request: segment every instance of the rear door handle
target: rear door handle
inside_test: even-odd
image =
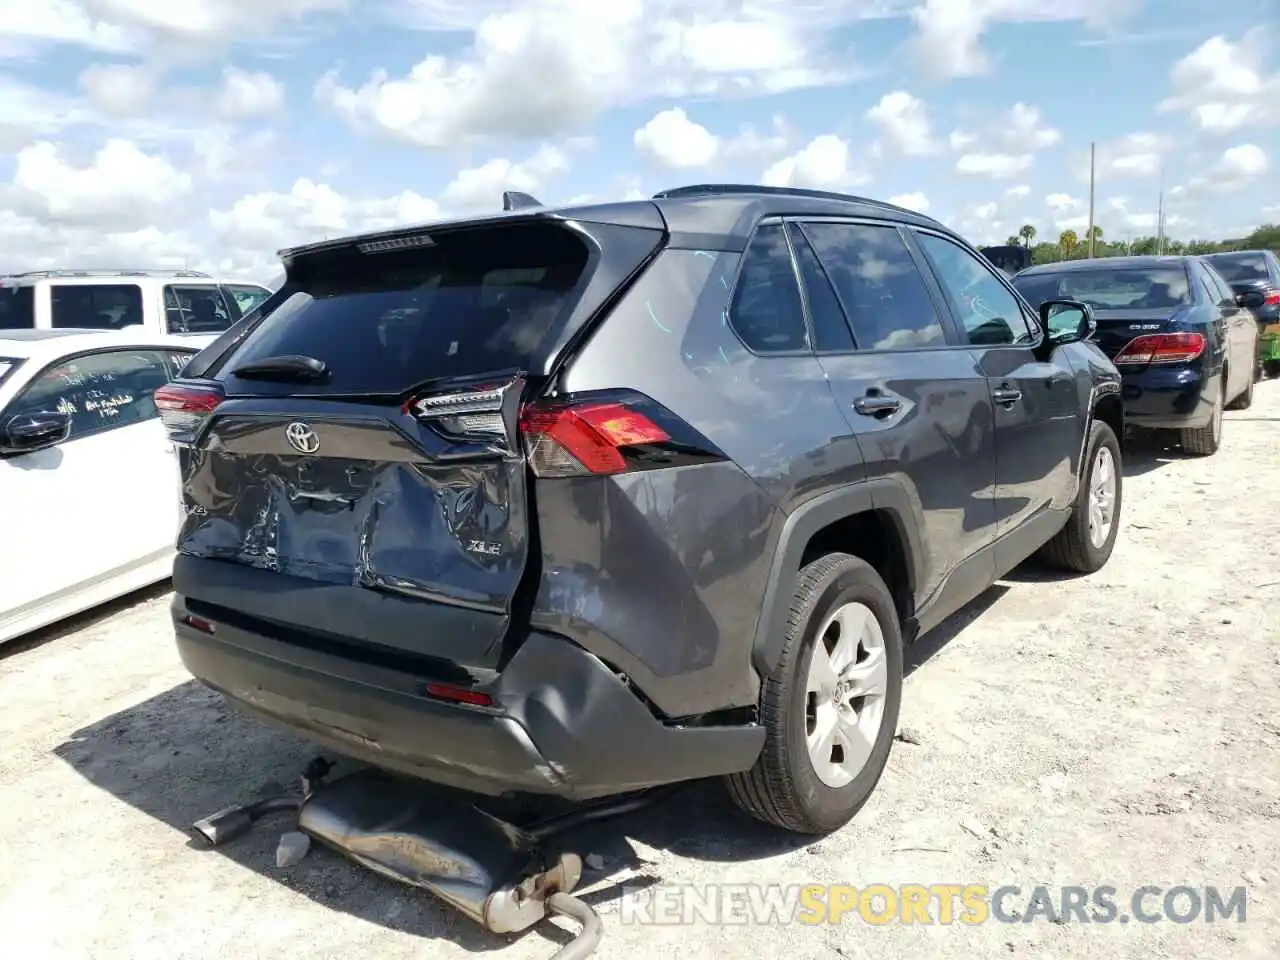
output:
[[[1022,399],[1022,393],[1020,389],[1008,384],[1002,384],[1000,387],[994,388],[992,394],[995,402],[1002,405],[1011,405]]]
[[[866,395],[853,401],[852,405],[856,412],[862,415],[876,417],[884,417],[896,412],[901,409],[902,401],[895,397],[880,395]]]

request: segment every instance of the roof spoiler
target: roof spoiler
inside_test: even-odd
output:
[[[503,206],[503,211],[511,211],[541,207],[542,203],[528,193],[516,191],[505,191],[502,196]]]

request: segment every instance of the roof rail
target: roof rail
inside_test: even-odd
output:
[[[27,271],[7,275],[11,278],[36,279],[44,279],[60,277],[152,277],[212,278],[210,274],[202,271],[183,269],[168,269],[105,268],[101,269],[56,269]]]
[[[668,189],[653,195],[652,199],[669,199],[702,196],[755,194],[764,195],[801,197],[857,203],[884,209],[909,213],[933,221],[929,216],[888,202],[861,196],[806,188],[769,186],[746,184],[697,184]]]

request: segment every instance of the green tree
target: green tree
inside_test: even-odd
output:
[[[1018,235],[1011,235],[1006,238],[1005,244],[1009,246],[1014,246],[1019,245],[1020,241]]]
[[[1018,236],[1024,241],[1024,246],[1029,247],[1031,243],[1035,238],[1036,234],[1036,230],[1034,226],[1030,224],[1025,224],[1019,228]]]
[[[1079,240],[1075,230],[1067,229],[1061,232],[1059,239],[1059,246],[1063,259],[1070,259],[1073,253],[1079,245]]]

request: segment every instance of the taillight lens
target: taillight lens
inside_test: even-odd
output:
[[[1166,333],[1140,336],[1130,341],[1113,359],[1113,363],[1119,365],[1128,364],[1173,363],[1189,361],[1201,355],[1206,347],[1206,338],[1200,333]]]
[[[567,405],[541,404],[526,406],[520,415],[520,431],[526,455],[535,474],[541,478],[616,474],[628,470],[628,462],[624,452],[627,447],[665,443],[671,439],[667,432],[641,412],[619,402],[587,402]]]
[[[1268,291],[1265,297],[1264,304],[1268,306],[1280,306],[1280,289]]]
[[[156,390],[153,399],[160,417],[171,441],[178,444],[190,443],[225,398],[221,386],[171,383]]]

